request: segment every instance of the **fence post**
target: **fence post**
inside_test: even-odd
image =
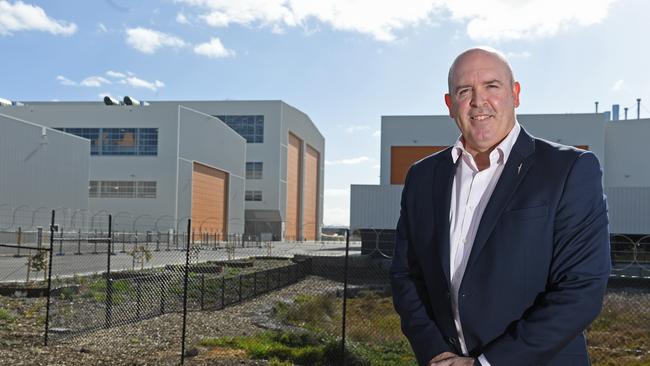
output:
[[[202,273],[201,276],[201,282],[200,301],[200,309],[203,310],[204,310],[204,301],[205,283],[205,274]]]
[[[111,277],[111,256],[112,248],[111,250],[112,238],[112,215],[108,215],[108,225],[107,246],[107,253],[106,288],[106,303],[105,326],[106,328],[110,328],[112,325],[112,317],[113,295],[113,285]]]
[[[165,280],[161,281],[160,300],[160,311],[161,315],[165,313]]]
[[[45,326],[44,345],[47,346],[48,344],[49,322],[50,307],[51,297],[51,279],[52,269],[53,247],[54,242],[55,220],[55,210],[52,210],[51,216],[50,233],[49,257],[48,266],[48,279],[47,296],[46,313]]]
[[[241,302],[242,300],[242,292],[243,288],[242,283],[242,276],[240,273],[239,278],[239,284],[238,299],[239,301],[237,302]]]
[[[81,229],[78,230],[77,247],[77,252],[74,254],[78,255],[81,255],[81,240],[82,238]]]
[[[16,236],[17,246],[17,253],[13,256],[16,257],[20,257],[21,255],[21,249],[22,235],[22,231],[21,227],[18,227],[17,238]]]
[[[346,247],[344,267],[344,281],[342,319],[342,329],[341,352],[343,364],[345,366],[346,364],[345,348],[346,344],[346,319],[347,297],[348,273],[349,244],[350,230],[346,229]]]
[[[136,285],[137,283],[136,292],[136,319],[140,320],[141,312],[141,306],[142,288],[141,290],[142,285],[140,280],[136,278]]]
[[[181,364],[184,364],[185,350],[186,329],[187,317],[187,303],[188,281],[189,263],[190,243],[188,239],[187,245],[185,265],[184,274],[184,283],[183,306],[183,311],[182,334],[181,361]],[[188,219],[188,227],[187,225],[188,233],[191,228],[191,219]]]
[[[60,233],[59,248],[59,252],[56,254],[59,256],[64,256],[65,254],[63,251],[63,238],[64,234],[63,232],[63,228],[60,228]]]
[[[224,309],[225,307],[225,274],[222,278],[221,291],[221,309]]]
[[[158,252],[160,251],[160,233],[161,232],[157,231],[156,242],[156,247],[155,251]]]
[[[253,272],[253,296],[257,296],[257,271]]]

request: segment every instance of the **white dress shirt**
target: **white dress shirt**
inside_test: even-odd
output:
[[[461,349],[464,355],[469,355],[463,333],[458,304],[459,290],[482,215],[503,170],[506,161],[521,129],[519,123],[515,120],[515,125],[501,143],[490,153],[489,158],[490,166],[480,172],[472,155],[465,150],[462,136],[457,140],[452,150],[452,158],[457,167],[453,181],[449,221],[450,225],[450,275],[453,313],[455,326],[458,333]],[[491,366],[485,357],[481,355],[478,360],[485,366]]]

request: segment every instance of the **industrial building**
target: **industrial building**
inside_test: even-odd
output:
[[[66,133],[3,114],[0,108],[0,230],[14,229],[33,230],[37,227],[48,227],[51,215],[51,210],[55,209],[58,215],[70,217],[76,213],[87,210],[89,200],[87,195],[80,195],[79,192],[87,190],[89,176],[90,142],[85,139]]]
[[[611,234],[637,235],[650,234],[650,162],[647,158],[644,149],[647,138],[650,134],[650,119],[618,120],[617,108],[613,108],[614,115],[610,121],[610,112],[577,114],[520,114],[517,118],[522,127],[534,136],[551,141],[592,151],[599,159],[604,172],[603,182],[608,201]],[[375,241],[379,235],[386,235],[385,241],[389,243],[399,217],[400,197],[406,173],[412,163],[453,144],[460,134],[454,120],[446,116],[382,116],[381,133],[380,185],[351,185],[351,205],[350,226],[352,230],[359,230],[365,239]]]
[[[111,212],[118,230],[165,230],[183,227],[182,221],[192,217],[194,230],[225,234],[245,233],[269,240],[314,240],[318,238],[322,220],[324,139],[307,115],[281,101],[173,101],[141,103],[127,97],[124,104],[109,100],[105,102],[25,102],[21,105],[2,107],[3,113],[78,135],[90,140],[90,178],[85,191],[89,199],[89,209],[93,212]]]

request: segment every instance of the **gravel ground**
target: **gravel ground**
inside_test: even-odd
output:
[[[19,299],[0,297],[0,309],[5,309],[13,319],[0,321],[0,364],[7,365],[173,365],[179,365],[182,321],[182,314],[168,314],[136,323],[99,331],[56,343],[47,347],[42,346],[43,324],[45,313],[44,299]],[[185,359],[185,364],[194,366],[203,365],[267,365],[267,361],[249,360],[243,351],[216,348],[206,349],[195,345],[204,337],[252,335],[268,329],[275,329],[284,327],[271,319],[270,314],[273,305],[279,301],[291,301],[300,294],[314,294],[334,291],[341,288],[341,284],[316,277],[309,277],[302,281],[282,289],[218,311],[188,313],[186,351],[196,354]]]

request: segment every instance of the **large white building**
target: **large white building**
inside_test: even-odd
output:
[[[650,119],[624,120],[610,120],[610,112],[601,113],[569,114],[521,114],[516,118],[531,135],[552,141],[593,151],[600,161],[604,172],[604,185],[608,200],[611,233],[633,235],[650,234],[650,162],[645,153],[645,148],[650,131]],[[371,232],[381,231],[389,233],[394,230],[399,216],[400,197],[406,173],[412,163],[453,144],[460,134],[454,121],[447,116],[382,116],[381,131],[380,185],[351,185],[351,208],[350,229]]]
[[[324,139],[307,115],[281,101],[171,101],[110,105],[97,102],[24,102],[22,106],[3,107],[3,113],[85,137],[91,141],[89,185],[84,193],[90,197],[89,207],[92,212],[106,211],[112,214],[117,230],[166,230],[170,228],[183,228],[185,219],[192,217],[194,230],[227,233],[246,233],[276,239],[315,240],[319,235],[322,219]]]

